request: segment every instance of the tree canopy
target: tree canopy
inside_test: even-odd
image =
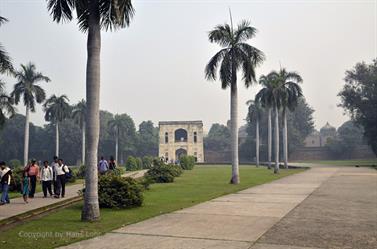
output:
[[[341,97],[341,102],[340,106],[344,108],[346,112],[350,115],[352,120],[357,124],[363,127],[364,131],[364,135],[375,154],[377,155],[377,89],[377,57],[370,65],[364,62],[358,63],[350,70],[346,71],[345,84],[343,88],[338,95]]]

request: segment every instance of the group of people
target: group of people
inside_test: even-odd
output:
[[[116,168],[116,163],[113,156],[111,156],[109,161],[108,161],[102,156],[101,155],[101,159],[98,164],[98,171],[101,175],[105,174],[110,170],[115,170]]]
[[[31,160],[29,164],[25,166],[22,172],[21,185],[21,190],[25,204],[28,203],[28,198],[34,198],[36,187],[38,180],[41,182],[44,198],[48,196],[56,198],[65,197],[65,185],[67,180],[71,175],[71,171],[61,158],[54,156],[53,161],[50,166],[48,161],[44,161],[41,168],[36,160]],[[5,162],[1,161],[0,166],[1,169],[0,174],[1,179],[0,182],[2,192],[0,205],[2,205],[10,203],[8,192],[12,177],[12,170],[7,166]]]

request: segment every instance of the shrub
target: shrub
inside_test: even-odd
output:
[[[20,160],[16,159],[13,159],[9,161],[9,166],[11,169],[15,169],[21,167],[22,167],[22,162],[21,164]]]
[[[77,178],[81,179],[85,178],[85,173],[86,167],[85,165],[81,165],[78,170],[76,174]]]
[[[143,187],[140,183],[135,180],[131,178],[125,178],[111,174],[107,174],[99,177],[99,186],[98,190],[99,198],[99,203],[100,207],[109,208],[127,208],[141,206],[143,202]]]
[[[133,171],[138,170],[138,164],[136,158],[132,156],[130,156],[127,158],[126,165],[126,170],[129,171]]]
[[[191,156],[182,156],[180,159],[180,165],[182,169],[187,170],[192,170],[194,168],[195,164],[195,157]]]
[[[14,169],[12,169],[12,178],[11,183],[9,187],[9,191],[13,191],[11,192],[17,191],[21,191],[21,182],[23,178],[23,174],[24,170],[22,167],[18,167]]]
[[[136,159],[138,170],[144,169],[143,168],[143,162],[141,158],[137,157]]]
[[[150,169],[146,173],[145,177],[148,181],[158,183],[166,183],[173,182],[175,177],[177,177],[181,175],[182,174],[182,170],[179,166],[171,164],[170,165],[164,164],[158,164],[160,165],[155,165]]]
[[[150,169],[153,165],[153,157],[148,156],[144,156],[142,159],[143,165],[143,169]]]

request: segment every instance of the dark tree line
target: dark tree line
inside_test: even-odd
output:
[[[122,134],[119,138],[119,161],[124,162],[130,155],[139,157],[146,156],[157,156],[158,152],[158,128],[154,126],[152,121],[143,121],[137,129],[132,118],[125,114],[121,114],[129,117],[123,121],[129,129]],[[20,114],[16,114],[12,118],[6,119],[3,127],[0,131],[0,159],[7,161],[16,159],[22,162],[24,141],[24,132],[25,116]],[[82,141],[81,128],[73,119],[69,118],[61,122],[60,127],[60,157],[64,158],[67,163],[71,165],[81,162],[81,145]],[[47,124],[42,127],[30,123],[30,158],[34,158],[38,160],[51,160],[55,153],[55,124]],[[100,134],[98,154],[108,157],[115,154],[115,138],[113,130],[109,127],[109,122],[114,118],[113,114],[107,111],[100,111]]]

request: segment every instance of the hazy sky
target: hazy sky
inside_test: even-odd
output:
[[[116,32],[102,33],[101,109],[117,113],[129,113],[138,125],[142,120],[151,120],[156,123],[161,120],[203,120],[206,130],[213,122],[225,123],[229,116],[229,90],[225,91],[221,89],[220,82],[207,82],[204,78],[204,67],[209,60],[221,47],[208,42],[207,34],[215,25],[230,21],[227,8],[231,6],[234,22],[238,23],[242,19],[248,19],[259,31],[256,37],[249,42],[264,52],[268,58],[256,71],[259,76],[282,66],[300,73],[304,80],[302,87],[308,103],[315,109],[314,113],[316,128],[323,126],[327,121],[334,126],[338,126],[348,119],[337,105],[340,101],[336,94],[342,89],[345,70],[352,68],[356,63],[363,60],[369,63],[377,56],[377,0],[330,1],[298,0],[294,1],[276,0],[255,1],[163,0],[140,0],[134,2],[136,13],[130,27]],[[46,0],[0,0],[0,15],[8,18],[10,22],[0,28],[0,41],[12,57],[17,68],[20,63],[34,62],[39,70],[52,79],[51,83],[43,83],[48,95],[55,94],[67,94],[73,104],[85,97],[86,35],[80,32],[75,22],[64,24],[54,24],[46,9]],[[253,98],[259,87],[255,85],[250,88],[239,87],[239,112],[242,125],[247,112],[246,101]],[[37,113],[32,114],[31,120],[39,125],[44,123],[42,109],[38,108]],[[8,91],[12,89],[15,79],[6,78]],[[24,109],[21,105],[18,110],[23,113]]]

